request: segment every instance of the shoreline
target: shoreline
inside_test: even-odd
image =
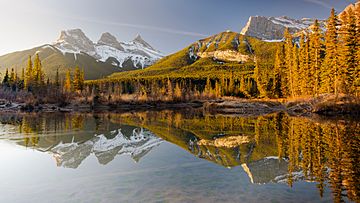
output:
[[[54,112],[66,113],[77,112],[82,113],[111,112],[118,113],[132,111],[161,110],[186,110],[199,109],[211,114],[226,114],[248,116],[257,116],[281,112],[285,112],[291,115],[300,116],[314,114],[330,117],[339,116],[347,116],[360,117],[360,102],[354,101],[345,97],[338,99],[337,97],[335,101],[324,96],[315,98],[286,100],[275,99],[271,100],[267,99],[248,99],[226,98],[211,100],[198,100],[186,102],[146,102],[142,103],[128,102],[105,104],[99,104],[95,105],[87,104],[70,104],[65,106],[61,106],[58,104],[43,104],[31,105],[23,103],[12,103],[8,101],[0,100],[0,112],[19,113],[19,112],[26,113],[36,112],[43,113],[56,113]]]

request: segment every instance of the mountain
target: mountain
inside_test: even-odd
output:
[[[221,74],[228,74],[227,70],[231,67],[235,70],[238,70],[253,66],[256,59],[272,63],[277,46],[277,43],[266,42],[253,37],[244,36],[242,34],[230,31],[226,31],[207,38],[198,40],[184,49],[171,55],[167,56],[160,60],[155,64],[146,69],[137,71],[131,71],[126,73],[115,73],[107,78],[136,77],[152,77],[154,76],[167,78],[168,77],[195,77],[200,78],[204,76],[206,77],[210,74],[219,74],[219,78]]]
[[[130,136],[124,134],[120,129],[111,133],[115,136],[110,139],[103,135],[96,136],[85,142],[80,143],[76,142],[66,143],[60,143],[46,150],[46,151],[54,156],[58,166],[69,168],[78,168],[85,159],[92,154],[96,156],[100,164],[106,165],[113,160],[118,155],[129,155],[137,162],[154,148],[158,146],[163,142],[162,139],[157,137],[149,131],[143,129],[135,128]]]
[[[278,41],[283,39],[284,32],[287,27],[292,35],[308,28],[313,24],[315,20],[309,18],[305,18],[298,20],[290,18],[285,16],[279,17],[251,16],[248,21],[245,27],[242,29],[241,34],[248,36],[255,37],[262,40],[269,41]],[[324,30],[325,26],[325,21],[320,20],[320,25]]]
[[[107,32],[102,34],[97,43],[95,43],[88,38],[82,30],[78,29],[61,31],[60,36],[53,44],[47,44],[27,50],[12,53],[0,56],[0,72],[4,72],[5,68],[14,68],[20,74],[22,68],[26,67],[29,54],[33,58],[37,52],[42,60],[45,72],[49,77],[53,77],[59,67],[60,74],[64,74],[68,68],[73,68],[78,65],[85,70],[85,79],[98,79],[116,72],[145,68],[151,65],[164,56],[155,49],[138,35],[135,39],[130,42],[120,42],[111,34]]]
[[[244,170],[247,174],[249,178],[251,183],[256,184],[279,183],[288,183],[289,176],[294,180],[292,181],[297,181],[305,179],[304,174],[301,170],[297,168],[289,174],[289,161],[286,159],[280,159],[275,156],[266,157],[249,163],[244,163],[241,165]]]
[[[62,31],[60,37],[54,44],[55,47],[63,53],[73,53],[74,55],[78,54],[85,53],[91,56],[97,60],[104,62],[111,62],[115,66],[120,67],[124,67],[129,66],[135,68],[144,68],[155,63],[159,59],[163,57],[163,55],[152,47],[138,35],[137,35],[135,39],[130,42],[119,42],[114,36],[107,32],[102,34],[99,41],[96,43],[92,42],[80,29],[73,29],[75,30]]]
[[[255,37],[262,40],[271,42],[276,41],[280,41],[283,39],[283,35],[286,28],[288,28],[291,34],[296,34],[300,32],[305,30],[309,30],[313,24],[315,20],[310,18],[294,19],[286,16],[278,17],[251,16],[248,21],[244,28],[242,29],[241,34],[248,36]],[[348,12],[350,9],[355,10],[360,6],[360,2],[348,5],[343,11],[339,13],[340,18],[344,12]],[[323,31],[327,30],[326,29],[326,20],[319,20],[320,26]]]

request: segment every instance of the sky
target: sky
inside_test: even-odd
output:
[[[61,30],[81,28],[92,41],[97,42],[103,32],[109,32],[116,36],[119,41],[131,41],[138,33],[151,45],[165,54],[169,54],[177,51],[202,38],[228,30],[240,32],[250,16],[258,15],[265,16],[288,16],[294,18],[301,18],[306,17],[324,19],[328,17],[332,6],[338,11],[343,10],[348,4],[356,2],[356,0],[60,0],[0,0],[0,55],[27,49],[54,42],[59,36]]]

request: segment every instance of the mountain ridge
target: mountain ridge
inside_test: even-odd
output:
[[[79,53],[83,52],[93,57],[98,60],[105,62],[110,58],[117,60],[117,63],[111,63],[115,66],[122,68],[125,62],[129,60],[132,61],[134,68],[144,68],[154,63],[158,60],[163,57],[162,53],[156,50],[149,44],[138,35],[137,35],[135,39],[129,42],[119,42],[114,35],[108,32],[103,33],[97,43],[92,41],[79,29],[74,29],[70,30],[62,31],[59,39],[52,44],[64,53]]]
[[[223,74],[228,74],[229,67],[230,68],[239,73],[244,70],[250,70],[255,64],[256,60],[265,61],[272,63],[274,58],[274,53],[276,52],[277,44],[263,41],[254,37],[244,36],[239,33],[230,31],[225,31],[206,38],[198,40],[175,53],[167,56],[158,61],[157,63],[144,70],[132,71],[124,73],[115,73],[107,77],[105,80],[109,79],[134,78],[150,78],[152,77],[167,78],[171,77],[176,78],[181,78],[185,77],[198,78],[208,77],[209,74],[216,75],[221,78]]]
[[[250,16],[248,21],[246,25],[242,29],[240,33],[247,36],[255,37],[262,40],[270,42],[282,41],[285,29],[287,28],[291,34],[299,33],[298,32],[309,29],[316,19],[307,18],[303,18],[299,20],[291,18],[286,16],[276,17],[254,16]],[[325,28],[325,20],[319,20],[320,26],[324,31]]]
[[[150,47],[146,47],[138,42],[119,42],[114,35],[107,32],[102,34],[96,43],[89,39],[81,29],[61,30],[59,38],[52,43],[49,43],[25,50],[13,52],[0,56],[0,72],[5,72],[6,68],[14,68],[16,72],[20,75],[21,69],[26,67],[29,55],[33,58],[38,53],[43,63],[45,73],[51,80],[56,74],[58,68],[60,75],[65,75],[67,69],[73,69],[77,66],[85,70],[85,79],[98,79],[104,77],[113,73],[118,72],[145,68],[153,64],[158,60],[163,57],[162,53],[150,46],[144,39],[143,41]]]

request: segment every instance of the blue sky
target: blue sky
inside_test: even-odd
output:
[[[91,40],[97,41],[103,32],[112,32],[120,41],[131,41],[139,32],[142,37],[156,48],[166,54],[174,52],[201,38],[227,30],[239,32],[251,15],[276,16],[286,15],[295,18],[308,17],[322,19],[328,18],[331,6],[340,11],[356,0],[223,0],[60,0],[11,0],[0,0],[0,23],[0,55],[11,52],[25,49],[55,41],[58,37],[62,29],[81,28]]]

